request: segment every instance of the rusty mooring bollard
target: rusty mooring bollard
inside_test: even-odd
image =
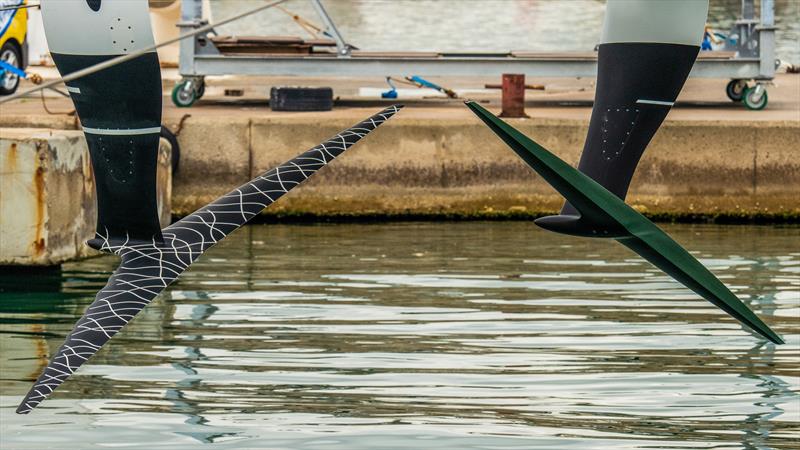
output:
[[[525,74],[502,74],[502,111],[499,117],[510,118],[523,118],[528,117],[525,113],[524,107],[525,87]]]

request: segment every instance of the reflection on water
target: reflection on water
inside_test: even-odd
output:
[[[376,51],[477,51],[500,52],[527,50],[548,52],[591,51],[600,39],[606,2],[602,0],[328,0],[323,3],[347,41],[365,50]],[[796,64],[800,62],[800,0],[775,0],[776,57]],[[277,9],[270,9],[221,27],[219,33],[242,35],[290,35],[309,36],[284,13]],[[741,14],[741,0],[710,0],[708,22],[716,31],[727,33]],[[211,0],[213,18],[219,20],[257,6],[263,0]],[[286,3],[286,8],[315,23],[320,22],[308,0],[294,0]]]
[[[115,265],[114,258],[104,257],[66,265],[60,273],[4,276],[0,296],[0,442],[3,448],[37,448],[79,441],[81,447],[194,448],[200,443],[216,443],[219,448],[366,449],[413,448],[440,449],[491,448],[789,448],[800,436],[800,382],[797,377],[800,340],[800,252],[797,227],[683,226],[667,227],[789,342],[780,348],[753,337],[727,316],[614,243],[571,238],[544,232],[529,223],[408,223],[361,225],[254,225],[239,231],[200,259],[185,275],[31,415],[17,416],[12,410]]]

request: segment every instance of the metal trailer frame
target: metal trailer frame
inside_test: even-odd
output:
[[[189,106],[204,93],[205,76],[229,75],[362,77],[369,76],[383,77],[395,74],[411,73],[423,76],[500,76],[504,73],[523,73],[530,77],[595,77],[597,72],[596,54],[507,53],[502,54],[441,53],[434,56],[427,54],[355,54],[339,32],[320,0],[310,0],[328,35],[336,42],[337,52],[327,55],[223,55],[204,34],[180,42],[179,72],[183,78],[173,91],[173,101],[179,106]],[[742,18],[735,23],[726,44],[725,51],[736,51],[733,58],[698,58],[689,76],[696,77],[730,79],[726,92],[732,101],[743,101],[750,109],[763,109],[767,100],[765,84],[774,78],[776,68],[775,51],[774,0],[761,0],[761,20],[755,20],[755,0],[742,0]],[[203,19],[202,0],[182,0],[180,28],[183,34],[207,24]]]

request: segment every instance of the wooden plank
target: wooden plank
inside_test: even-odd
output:
[[[336,46],[335,40],[329,39],[304,39],[294,36],[214,36],[209,38],[214,44],[259,44],[282,45],[301,45],[324,46]]]
[[[214,36],[209,39],[216,44],[222,43],[239,44],[271,44],[275,45],[302,44],[305,42],[302,38],[295,36]]]
[[[732,51],[701,51],[698,56],[698,59],[711,60],[721,59],[723,60],[734,59],[736,56],[736,52]]]
[[[333,40],[329,39],[306,39],[303,43],[308,44],[313,46],[330,47],[335,47],[337,43]]]
[[[294,51],[290,49],[281,49],[277,48],[273,49],[248,49],[237,48],[233,49],[227,49],[222,52],[225,56],[262,56],[266,57],[273,56],[308,56],[312,53],[301,51]]]
[[[243,54],[253,55],[254,54],[311,54],[311,46],[307,45],[284,45],[280,46],[274,45],[252,44],[220,44],[216,46],[220,52],[226,55]]]
[[[210,38],[218,50],[225,55],[259,55],[266,56],[271,55],[275,56],[282,55],[307,55],[312,54],[314,46],[325,47],[336,47],[335,41],[328,39],[315,39],[305,40],[299,37],[293,36],[215,36]]]

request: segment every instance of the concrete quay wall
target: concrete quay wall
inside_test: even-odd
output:
[[[94,236],[97,211],[95,186],[88,148],[83,133],[75,130],[16,128],[0,128],[0,266],[54,266],[66,261],[96,253],[83,243]],[[163,140],[160,150],[157,182],[159,211],[162,224],[167,225],[171,218],[171,188],[170,145]]]
[[[473,117],[442,118],[410,113],[407,108],[265,212],[266,216],[412,217],[532,217],[557,211],[563,203],[559,195],[510,151],[495,135]],[[641,161],[627,201],[650,216],[663,219],[712,218],[795,220],[800,216],[800,149],[800,121],[724,121],[670,120],[659,130]],[[274,115],[199,115],[185,118],[179,137],[182,150],[180,168],[174,179],[173,214],[185,215],[269,168],[316,144],[374,112],[370,108],[358,108],[338,112]],[[534,118],[509,120],[513,125],[573,165],[578,160],[589,123],[583,120]],[[165,120],[171,128],[177,127],[177,115]]]

